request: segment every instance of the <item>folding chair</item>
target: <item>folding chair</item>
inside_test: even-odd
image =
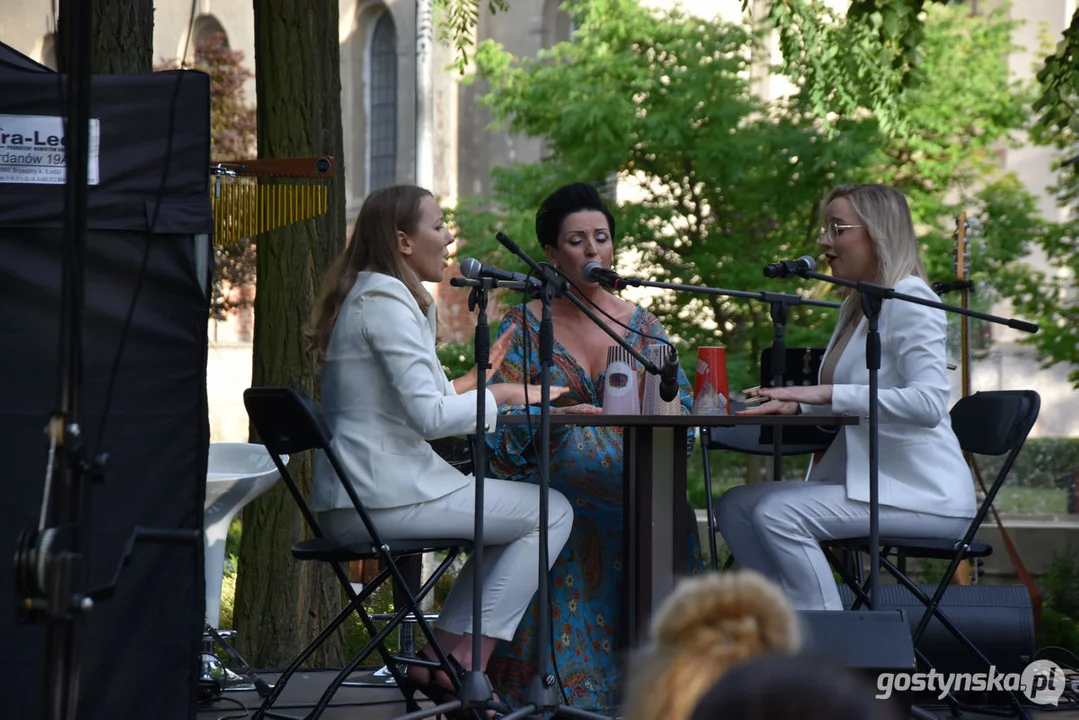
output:
[[[293,716],[276,713],[270,710],[294,672],[321,646],[354,611],[359,616],[371,639],[345,666],[327,688],[306,719],[313,720],[321,715],[340,686],[372,650],[378,651],[398,687],[404,687],[399,666],[416,665],[444,671],[459,692],[458,680],[419,605],[460,553],[471,549],[473,541],[462,539],[385,540],[374,525],[330,444],[331,434],[317,406],[309,397],[289,388],[248,388],[244,393],[245,406],[261,442],[265,445],[302,514],[313,538],[293,544],[291,551],[296,560],[330,562],[350,601],[321,633],[286,668],[253,718],[271,717],[298,720]],[[348,494],[371,540],[355,546],[343,546],[324,536],[310,508],[281,459],[281,455],[294,455],[309,450],[322,451]],[[402,623],[411,614],[437,657],[437,662],[392,656],[384,644],[385,638]],[[397,561],[403,558],[439,550],[447,554],[428,580],[415,592],[410,591]],[[378,632],[363,604],[387,579],[392,579],[398,610]],[[381,572],[357,594],[340,564],[365,559],[379,559]],[[403,692],[408,712],[420,710],[415,698]]]
[[[1041,397],[1034,390],[980,392],[961,399],[953,407],[951,413],[952,427],[964,452],[979,455],[1007,456],[963,538],[925,538],[883,537],[879,539],[881,567],[926,607],[912,635],[916,649],[932,619],[936,618],[950,633],[988,668],[993,664],[957,627],[939,606],[961,561],[990,556],[993,547],[974,538],[1021,450],[1039,414]],[[902,557],[950,560],[947,569],[931,595],[912,581],[903,569],[887,559],[893,552]],[[826,553],[844,582],[856,597],[851,609],[856,609],[869,601],[866,582],[859,583]],[[869,537],[823,542],[825,548],[837,548],[869,554]],[[1011,706],[1023,717],[1027,717],[1015,692],[1009,691]],[[919,652],[919,658],[928,665],[926,658]]]
[[[703,472],[707,502],[707,520],[713,571],[718,569],[718,555],[709,452],[713,450],[724,450],[769,457],[775,456],[771,429],[749,425],[725,427],[700,427]],[[781,452],[783,456],[807,455],[826,450],[834,439],[837,429],[803,428],[787,428],[783,434]],[[785,357],[785,384],[816,384],[823,352],[823,348],[788,348]],[[772,386],[772,374],[771,347],[762,352],[760,364],[760,387]],[[729,408],[732,413],[744,408],[743,404],[732,401]],[[731,555],[723,566],[725,570],[731,568],[735,560]]]

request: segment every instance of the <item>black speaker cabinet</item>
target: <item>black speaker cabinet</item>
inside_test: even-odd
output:
[[[915,656],[908,622],[903,611],[806,611],[800,612],[805,632],[805,649],[813,653],[829,656],[837,662],[865,677],[868,685],[878,692],[884,689],[881,683],[881,674],[909,674],[916,671]],[[911,703],[910,692],[896,692],[891,693],[891,699],[909,714]],[[893,684],[885,683],[890,690]]]
[[[945,592],[940,608],[962,634],[970,640],[1000,673],[1021,672],[1034,659],[1035,635],[1032,607],[1027,589],[1022,586],[951,585]],[[982,672],[988,669],[961,643],[949,631],[937,618],[932,618],[917,647],[936,671],[944,673],[963,673]],[[880,586],[878,609],[903,610],[912,634],[925,610],[924,605],[902,586],[887,584]],[[840,593],[846,607],[850,607],[854,596],[847,587],[840,587]],[[928,596],[936,589],[931,586],[919,586]]]

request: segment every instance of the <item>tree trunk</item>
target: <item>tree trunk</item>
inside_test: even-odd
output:
[[[259,158],[335,156],[337,176],[332,180],[328,213],[314,219],[296,222],[261,236],[258,241],[253,368],[253,386],[288,386],[317,398],[316,366],[303,338],[314,300],[328,266],[344,246],[344,174],[337,2],[299,2],[295,0],[258,0],[254,4],[258,139]],[[296,563],[288,550],[294,542],[308,536],[308,530],[284,485],[280,484],[244,509],[235,606],[235,623],[244,657],[256,667],[282,666],[319,632],[344,604],[344,594],[329,568],[323,564]],[[343,633],[336,634],[311,661],[312,665],[341,665],[344,654]],[[312,482],[311,455],[291,457],[288,468],[305,494],[309,494]]]
[[[92,74],[134,74],[151,72],[153,64],[153,45],[154,11],[153,0],[95,0],[92,9],[93,18],[90,38]],[[73,16],[70,11],[72,4],[84,0],[60,0],[59,6],[56,54],[59,72],[67,72],[71,65],[67,55],[68,50],[66,38]]]

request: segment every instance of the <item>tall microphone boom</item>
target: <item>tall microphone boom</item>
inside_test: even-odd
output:
[[[770,278],[787,278],[803,272],[816,270],[816,261],[811,255],[805,255],[795,260],[785,260],[770,264],[766,266],[763,271],[764,276]]]

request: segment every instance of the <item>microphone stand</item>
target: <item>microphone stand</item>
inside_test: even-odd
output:
[[[542,305],[539,339],[539,351],[541,375],[540,442],[537,457],[539,468],[540,505],[539,582],[537,593],[537,670],[530,683],[527,704],[506,716],[502,720],[518,720],[535,715],[553,714],[585,720],[607,720],[606,716],[562,705],[561,694],[555,684],[555,677],[548,670],[548,646],[550,615],[548,590],[549,556],[548,552],[549,522],[550,390],[550,369],[553,365],[553,323],[551,305],[556,296],[563,296],[580,302],[567,291],[568,283],[550,268],[538,264],[504,233],[498,232],[496,239],[512,253],[526,263],[534,275],[542,284],[537,291]],[[626,347],[634,357],[658,374],[659,369],[634,350]],[[587,309],[586,314],[606,330],[606,325]],[[625,348],[626,342],[608,329],[609,333]]]
[[[797,305],[838,308],[840,303],[807,299],[799,295],[763,291],[759,292],[740,291],[644,280],[632,277],[620,278],[609,283],[616,290],[626,286],[646,287],[690,292],[709,295],[756,300],[770,304],[770,315],[773,325],[772,359],[773,385],[777,387],[783,387],[785,372],[785,327],[787,322],[789,307]],[[773,479],[777,481],[782,478],[782,427],[778,426],[773,429]]]
[[[472,667],[462,679],[459,698],[462,710],[475,709],[482,711],[494,709],[492,685],[481,665],[482,610],[483,572],[484,494],[486,459],[486,444],[484,439],[486,428],[486,399],[487,371],[489,367],[490,339],[487,314],[488,296],[491,289],[501,285],[497,280],[487,277],[478,279],[451,278],[451,285],[472,287],[469,297],[469,309],[478,311],[474,341],[474,352],[477,375],[476,429],[472,444],[475,485],[475,505],[473,563],[473,598]],[[419,717],[430,717],[434,712],[418,713]]]
[[[870,476],[870,545],[871,561],[869,601],[868,606],[871,611],[876,609],[879,587],[879,409],[879,396],[878,373],[881,363],[881,346],[879,332],[879,316],[884,299],[895,299],[972,317],[1003,325],[1026,332],[1035,333],[1040,329],[1037,325],[1025,321],[1000,317],[896,292],[894,289],[871,283],[846,280],[804,269],[798,269],[793,273],[805,278],[814,279],[850,288],[859,292],[862,310],[868,322],[868,331],[866,341],[866,363],[869,374],[869,407],[870,443],[869,454]],[[923,618],[923,624],[928,622],[928,618]]]

